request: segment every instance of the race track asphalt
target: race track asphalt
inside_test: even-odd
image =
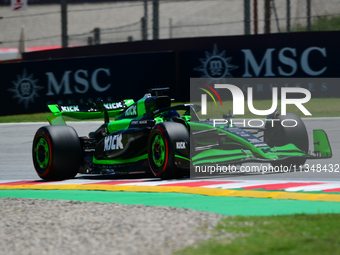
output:
[[[108,186],[109,192],[96,185],[91,187],[90,183],[101,182],[120,182],[119,177],[109,176],[78,176],[73,180],[64,181],[60,183],[45,183],[41,183],[33,167],[31,151],[33,137],[38,128],[49,123],[0,124],[0,188],[0,197],[12,197],[50,199],[68,199],[82,201],[88,201],[130,204],[137,204],[167,206],[214,212],[227,215],[273,215],[303,213],[340,213],[340,205],[339,184],[340,178],[339,173],[327,171],[315,172],[308,171],[283,173],[230,173],[212,177],[211,182],[207,177],[197,180],[190,180],[186,178],[179,180],[171,180],[174,189],[182,189],[174,192],[166,192],[166,188],[148,187],[145,182],[136,186]],[[312,145],[312,129],[324,129],[328,135],[333,153],[333,158],[325,160],[308,160],[306,164],[340,164],[340,137],[338,133],[340,118],[315,118],[313,119],[304,119],[310,138],[310,149]],[[69,122],[77,131],[79,136],[84,136],[98,127],[103,122]],[[148,175],[132,175],[124,178],[127,185],[131,182],[147,181],[151,187],[155,184],[168,186],[166,182]],[[211,185],[213,181],[217,183],[230,182],[228,190],[214,189],[194,187],[180,187],[191,181],[197,182],[201,185]],[[249,185],[259,185],[260,190],[249,190]],[[211,193],[217,192],[226,192],[224,196],[216,196]],[[321,189],[331,189],[332,187],[337,189],[331,192]],[[86,186],[89,190],[85,190],[77,184]],[[271,190],[273,185],[277,185],[276,190]],[[15,187],[5,187],[9,185],[19,185]],[[109,200],[101,201],[105,196]],[[19,181],[19,183],[11,182],[11,180]],[[60,185],[66,185],[63,187],[56,187]]]

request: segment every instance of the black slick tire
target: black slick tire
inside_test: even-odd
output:
[[[32,154],[34,167],[39,177],[45,180],[51,181],[54,180],[61,180],[74,178],[77,174],[80,166],[82,157],[81,144],[78,136],[75,130],[69,126],[45,126],[38,129],[33,139]]]
[[[175,141],[178,140],[185,141],[187,145],[187,149],[189,149],[189,133],[185,126],[182,124],[174,122],[164,122],[159,124],[158,124],[152,129],[149,137],[148,146],[148,155],[149,165],[151,170],[155,176],[164,179],[178,178],[183,176],[185,171],[176,167],[175,160]]]
[[[278,119],[279,121],[270,122],[270,121],[266,123],[266,129],[264,133],[264,141],[271,147],[278,146],[282,146],[291,143],[295,145],[298,148],[308,154],[309,143],[308,134],[305,125],[302,120],[297,114],[292,113],[288,113],[284,115],[269,116],[273,119]],[[294,158],[296,159],[288,159],[283,161],[279,163],[272,163],[273,166],[277,166],[281,165],[286,166],[291,166],[295,165],[297,167],[306,163],[306,159]],[[286,127],[282,125],[283,120],[286,126],[290,126],[297,125],[294,127]]]

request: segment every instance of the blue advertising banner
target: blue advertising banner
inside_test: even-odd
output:
[[[340,97],[340,90],[334,87],[330,90],[321,79],[314,83],[313,78],[332,78],[339,77],[340,63],[340,50],[338,46],[340,42],[340,32],[319,32],[315,33],[299,33],[247,36],[222,37],[210,38],[210,43],[207,43],[207,39],[197,38],[197,46],[200,40],[204,41],[204,48],[201,49],[185,50],[179,52],[180,80],[180,87],[186,88],[186,95],[190,95],[187,86],[190,78],[210,78],[211,82],[222,83],[227,83],[229,78],[309,78],[310,84],[289,84],[289,86],[304,87],[311,90],[314,97]],[[261,92],[254,95],[256,99],[270,99],[271,89],[276,84],[263,86],[259,84],[254,91]],[[246,92],[247,83],[243,83],[241,87]],[[284,83],[279,86],[286,86]]]
[[[154,87],[170,87],[174,94],[175,78],[175,54],[171,52],[158,53],[129,54],[121,55],[69,59],[37,61],[17,63],[2,64],[0,70],[1,79],[0,111],[0,115],[22,114],[26,113],[43,112],[48,111],[47,104],[72,104],[86,102],[94,102],[102,100],[107,101],[127,99],[132,99],[137,100],[147,93],[148,89]]]
[[[279,87],[284,86],[302,87],[311,91],[313,97],[340,97],[340,91],[335,85],[331,88],[320,78],[339,78],[340,62],[340,31],[328,32],[288,33],[261,35],[187,38],[168,40],[141,41],[129,43],[106,44],[93,46],[69,48],[57,50],[25,53],[23,63],[15,63],[1,64],[0,72],[2,79],[1,108],[0,115],[36,112],[46,111],[46,103],[60,103],[67,104],[103,100],[137,99],[146,93],[148,88],[155,87],[171,87],[170,95],[178,101],[188,102],[190,98],[190,78],[208,78],[220,84],[227,83],[229,78],[288,78],[309,78],[308,83],[297,84],[287,81],[287,84],[277,84]],[[271,99],[271,89],[275,84],[251,84],[243,83],[240,87],[246,94],[248,86],[254,86],[254,99]],[[113,54],[108,56],[92,56],[94,55]],[[312,80],[318,78],[316,82]]]

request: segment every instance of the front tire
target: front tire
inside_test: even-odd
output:
[[[277,115],[273,116],[269,115],[268,118],[271,119],[277,119],[280,121],[276,121],[273,128],[271,122],[266,122],[266,129],[264,133],[264,141],[271,147],[278,146],[282,146],[291,143],[295,145],[298,148],[308,154],[309,142],[307,130],[304,123],[300,117],[296,114],[292,113],[288,113],[285,115]],[[278,166],[282,165],[285,166],[289,166],[296,165],[296,167],[300,166],[305,164],[306,159],[293,158],[295,159],[287,159],[280,163],[272,163],[273,166]],[[281,124],[281,122],[287,120],[287,126],[291,122],[291,124],[296,123],[296,127],[286,127]],[[290,122],[289,120],[294,120]]]
[[[46,126],[38,129],[34,137],[32,149],[32,154],[34,166],[37,173],[40,178],[51,181],[56,180],[70,179],[76,176],[81,163],[82,152],[81,151],[81,144],[78,136],[75,130],[69,126]]]
[[[183,169],[178,168],[175,163],[175,155],[174,151],[175,147],[175,140],[185,141],[188,151],[189,149],[189,133],[185,126],[182,124],[174,122],[164,122],[155,126],[151,131],[148,143],[148,153],[149,165],[151,170],[155,176],[164,179],[178,178],[183,176],[185,172]]]

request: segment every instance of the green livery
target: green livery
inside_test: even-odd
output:
[[[223,120],[200,120],[197,114],[200,110],[200,106],[192,104],[186,104],[171,106],[171,99],[163,94],[168,88],[164,89],[150,89],[148,94],[136,101],[129,99],[112,102],[102,102],[68,105],[48,105],[53,115],[47,117],[51,126],[40,127],[35,136],[32,149],[34,166],[38,174],[42,179],[53,180],[72,178],[78,173],[85,174],[128,174],[144,172],[151,172],[157,177],[165,179],[188,176],[195,167],[215,165],[226,166],[233,166],[251,162],[264,163],[269,163],[274,166],[284,166],[288,168],[303,166],[307,159],[332,158],[332,151],[326,133],[322,130],[314,130],[314,150],[312,154],[309,150],[309,143],[307,131],[303,122],[297,115],[290,113],[284,116],[276,111],[267,117],[266,125],[260,128],[240,127],[230,124],[231,114],[225,115]],[[86,119],[103,118],[105,122],[85,137],[79,137],[74,129],[66,125],[64,117],[76,118],[82,120]],[[283,121],[290,119],[297,124],[293,127],[282,126]],[[275,122],[269,120],[279,120]]]

